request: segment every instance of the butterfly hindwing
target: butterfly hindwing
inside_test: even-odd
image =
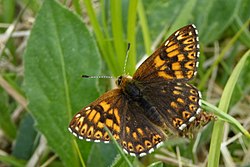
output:
[[[165,137],[161,129],[152,123],[144,114],[145,112],[142,107],[137,106],[139,105],[128,103],[129,105],[125,107],[128,108],[125,117],[123,124],[124,125],[121,132],[120,137],[120,141],[119,141],[125,152],[131,155],[136,156],[143,156],[147,154],[152,152],[155,148],[159,147],[165,139]]]
[[[133,77],[135,80],[144,81],[149,81],[153,79],[166,80],[189,80],[195,75],[198,64],[199,50],[198,38],[198,34],[196,29],[194,25],[188,25],[178,30],[169,37],[153,54],[142,63],[136,71]]]
[[[161,116],[169,129],[171,129],[175,132],[181,131],[191,122],[195,119],[196,115],[200,113],[201,99],[201,93],[193,86],[187,83],[177,82],[154,82],[156,83],[145,84],[145,82],[143,86],[144,88],[142,93],[146,100],[150,102],[152,106],[155,106],[157,111]]]

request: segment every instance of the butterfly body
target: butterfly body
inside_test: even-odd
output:
[[[128,103],[135,105],[140,108],[142,108],[137,112],[142,112],[141,114],[145,115],[149,121],[153,122],[154,124],[159,126],[163,126],[165,121],[163,119],[156,107],[149,101],[147,99],[148,94],[144,94],[145,85],[141,82],[134,80],[132,77],[128,76],[119,76],[117,80],[117,86],[122,90],[123,98],[125,98]]]
[[[167,39],[136,71],[133,77],[125,75],[119,76],[116,82],[118,88],[109,91],[104,94],[84,108],[74,116],[69,126],[69,130],[80,139],[92,140],[97,142],[101,141],[106,142],[110,142],[110,137],[103,127],[106,126],[111,132],[113,136],[123,148],[126,153],[135,156],[143,156],[151,152],[162,144],[162,141],[167,140],[167,133],[174,133],[179,134],[194,120],[200,112],[201,100],[201,94],[195,87],[187,83],[196,73],[198,64],[199,50],[197,31],[194,25],[188,25],[178,30]]]

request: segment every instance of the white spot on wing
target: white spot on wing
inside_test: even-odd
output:
[[[197,57],[201,56],[200,55],[200,52],[197,52]]]
[[[82,115],[78,113],[75,117],[77,118],[81,116]]]
[[[87,138],[86,141],[90,141],[92,140]]]
[[[157,144],[156,147],[157,148],[158,148],[163,145],[163,142],[161,142]]]
[[[165,46],[167,46],[169,42],[169,41],[168,39],[165,43]]]
[[[72,134],[72,131],[70,127],[68,127],[68,129]]]
[[[175,34],[175,36],[178,36],[179,32],[178,30]]]
[[[81,136],[77,137],[82,140],[85,139]]]
[[[198,103],[200,107],[202,104],[201,100],[200,99]]]
[[[123,150],[127,155],[128,153],[128,151],[124,149]]]
[[[179,131],[180,129],[181,131],[188,126],[184,123],[185,124],[183,124],[179,127]]]
[[[109,141],[104,141],[104,143],[109,143]]]
[[[198,32],[196,28],[195,31],[196,35],[198,35]]]
[[[196,112],[196,114],[198,114],[202,111],[201,110],[199,107]]]
[[[90,110],[92,108],[88,107],[86,108],[84,109],[86,110]]]
[[[101,141],[99,140],[94,140],[94,142],[98,143],[99,142]]]
[[[193,23],[192,25],[195,30],[195,32],[198,36],[198,31],[195,25]]]
[[[202,96],[202,95],[200,91],[198,91],[198,93],[201,100]]]
[[[151,148],[148,152],[148,153],[152,153],[154,150],[154,148]]]
[[[191,122],[195,120],[197,118],[193,116],[194,117],[189,118],[189,122]]]
[[[197,62],[196,65],[197,68],[199,66],[199,62]]]
[[[128,153],[132,156],[136,156],[136,154],[134,153]]]
[[[139,157],[142,157],[146,155],[146,154],[147,153],[143,152],[139,154]]]
[[[71,133],[76,137],[77,137],[77,134],[74,132]]]

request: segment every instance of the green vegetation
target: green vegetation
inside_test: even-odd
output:
[[[0,0],[0,164],[15,166],[118,166],[149,166],[153,167],[168,166],[246,166],[250,165],[250,140],[249,136],[250,124],[250,35],[249,29],[250,21],[250,2],[246,0],[191,0],[187,1],[179,0],[162,1],[140,0],[111,0],[107,1],[73,0],[18,0]],[[151,154],[139,159],[122,153],[118,145],[81,141],[75,138],[67,129],[68,125],[74,114],[113,86],[108,79],[82,79],[80,75],[110,75],[116,77],[123,73],[127,44],[131,44],[128,61],[125,72],[132,75],[136,69],[136,64],[141,61],[144,55],[149,56],[172,32],[188,24],[195,24],[199,32],[200,46],[200,54],[198,74],[192,82],[201,90],[203,97],[203,109],[217,115],[217,119],[198,131],[193,139],[189,139],[178,137],[166,141],[162,147]]]

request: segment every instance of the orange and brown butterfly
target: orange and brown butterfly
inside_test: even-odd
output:
[[[107,92],[84,108],[74,116],[69,125],[69,131],[74,135],[80,139],[91,141],[108,143],[111,139],[108,133],[104,128],[106,126],[121,146],[125,152],[133,156],[143,156],[154,151],[154,149],[160,146],[167,137],[166,132],[181,133],[197,116],[200,112],[201,100],[201,93],[195,87],[188,83],[195,75],[197,71],[199,54],[198,33],[195,25],[188,25],[173,33],[154,53],[143,62],[132,77],[124,75],[118,77],[116,83],[118,88],[111,90]]]

